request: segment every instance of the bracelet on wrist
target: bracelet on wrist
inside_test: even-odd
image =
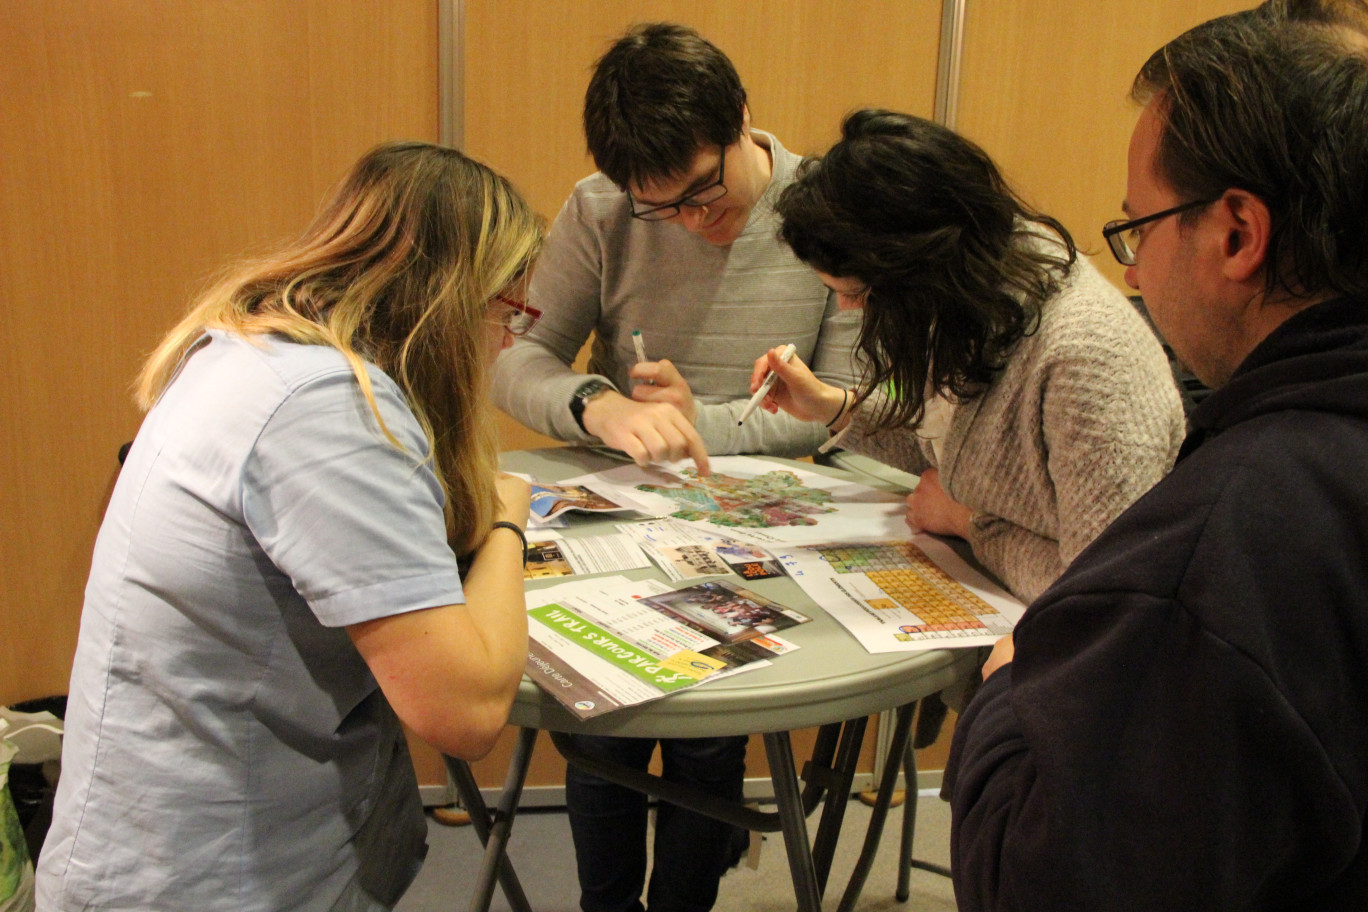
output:
[[[492,524],[492,529],[506,528],[514,532],[518,537],[522,545],[523,557],[523,564],[525,567],[528,559],[528,544],[526,536],[523,530],[515,523],[508,521],[497,521]]]
[[[850,400],[850,391],[847,389],[843,389],[843,402],[835,416],[830,421],[826,423],[825,427],[830,428],[838,421],[845,412]]]

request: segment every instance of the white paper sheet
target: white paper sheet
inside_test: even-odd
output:
[[[725,456],[711,458],[713,473],[708,479],[696,479],[690,463],[678,463],[671,467],[639,467],[631,464],[569,480],[565,483],[591,485],[606,496],[638,499],[649,511],[706,527],[729,537],[758,544],[818,542],[871,537],[888,538],[906,535],[904,498],[860,484],[755,457]]]
[[[782,608],[747,591],[729,592],[740,588],[718,581],[708,584],[722,597],[715,600],[653,580],[639,581],[611,578],[583,582],[571,582],[527,593],[530,647],[525,670],[530,678],[578,717],[585,720],[620,707],[642,703],[723,676],[765,666],[769,656],[780,655],[798,648],[773,632],[808,620],[806,616]],[[717,612],[711,623],[700,623],[699,612]],[[662,605],[652,605],[652,597],[664,597]]]
[[[618,524],[619,530],[632,538],[653,563],[672,581],[720,575],[736,575],[748,581],[783,576],[784,572],[778,561],[763,547],[718,533],[709,524],[689,523],[668,519]]]
[[[651,566],[651,560],[632,536],[620,533],[572,538],[566,538],[550,530],[529,530],[529,557],[524,576],[529,579],[563,576],[618,572]]]
[[[1012,630],[1026,606],[966,563],[949,546],[929,535],[916,535],[911,541],[862,539],[774,550],[788,573],[810,597],[849,630],[870,653],[913,651],[935,648],[989,646]]]

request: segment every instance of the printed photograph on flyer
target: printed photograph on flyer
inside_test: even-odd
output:
[[[730,542],[716,548],[717,555],[738,575],[747,580],[755,580],[781,577],[786,575],[781,562],[767,551],[757,547],[738,542]]]
[[[646,603],[726,643],[736,643],[768,635],[809,621],[807,616],[726,581],[719,580],[705,582],[644,599]]]

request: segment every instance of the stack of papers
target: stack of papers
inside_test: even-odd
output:
[[[660,582],[610,578],[584,582],[573,582],[528,593],[529,651],[526,673],[577,717],[587,719],[618,708],[654,700],[718,676],[764,666],[770,658],[798,648],[776,632],[811,620],[806,616],[725,581],[712,581],[676,590]]]
[[[655,564],[679,590],[658,581],[633,582],[620,577],[571,582],[527,594],[531,640],[527,674],[581,719],[651,700],[722,675],[748,670],[796,648],[777,633],[809,618],[745,588],[747,583],[787,575],[872,654],[989,645],[1012,630],[1026,606],[974,569],[943,542],[930,535],[909,535],[902,496],[757,457],[714,457],[712,476],[699,479],[689,463],[663,467],[622,466],[555,485],[537,485],[537,514],[553,521],[571,511],[623,513],[615,534],[565,539],[531,525],[532,551],[528,577],[619,572]]]

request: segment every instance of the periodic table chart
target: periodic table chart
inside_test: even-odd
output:
[[[817,602],[853,634],[870,653],[991,645],[1010,632],[1026,606],[970,566],[942,542],[922,534],[913,541],[895,540],[815,544],[772,550],[790,576]]]

